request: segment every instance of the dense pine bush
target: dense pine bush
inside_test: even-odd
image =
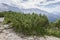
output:
[[[30,14],[19,13],[13,12],[8,12],[7,14],[6,12],[5,19],[5,23],[10,23],[11,22],[12,23],[12,27],[13,27],[15,31],[20,33],[20,32],[24,34],[25,35],[44,35],[46,32],[46,27],[47,27],[49,23],[47,17],[44,15],[39,14],[39,15],[34,13]]]
[[[0,18],[1,17],[4,17],[4,24],[12,23],[11,24],[13,30],[14,28],[14,31],[18,33],[22,33],[24,35],[29,35],[32,36],[30,35],[42,36],[47,35],[51,35],[55,36],[60,37],[60,20],[58,20],[55,22],[49,22],[48,18],[47,17],[47,16],[35,13],[29,14],[30,13],[27,14],[19,12],[15,12],[9,11],[7,12],[0,12],[1,13],[2,13],[2,16],[0,14]]]

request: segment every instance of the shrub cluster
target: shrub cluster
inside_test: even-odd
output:
[[[12,23],[11,25],[15,32],[24,34],[25,35],[31,35],[29,36],[33,35],[42,36],[47,35],[51,35],[55,36],[60,37],[60,19],[55,22],[49,22],[48,18],[47,17],[47,16],[39,14],[34,13],[30,14],[29,13],[27,14],[19,12],[15,12],[10,11],[6,12],[0,12],[4,14],[3,15],[2,17],[4,17],[4,22],[5,24]]]
[[[13,12],[8,12],[10,13],[6,13],[5,17],[5,21],[6,23],[10,23],[11,22],[12,23],[12,27],[13,27],[15,31],[21,33],[25,35],[44,35],[46,32],[46,27],[47,27],[49,23],[47,17],[47,16],[39,14],[39,15],[34,13],[30,14],[19,13]]]

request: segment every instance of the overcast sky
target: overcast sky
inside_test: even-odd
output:
[[[29,9],[30,8],[37,8],[51,13],[57,12],[55,13],[60,13],[60,0],[0,0],[0,3],[5,3],[10,5],[15,6],[19,8]]]

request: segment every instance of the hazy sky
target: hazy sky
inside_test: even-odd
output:
[[[57,12],[55,13],[60,12],[60,0],[0,0],[0,3],[5,3],[10,5],[15,6],[19,8],[29,9],[30,8],[37,8],[51,13],[53,13]]]

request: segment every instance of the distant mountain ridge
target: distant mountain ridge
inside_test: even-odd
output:
[[[50,21],[54,21],[58,18],[60,18],[59,14],[55,15],[57,14],[50,13],[43,10],[42,10],[35,8],[25,9],[21,9],[17,7],[12,6],[4,3],[0,3],[0,11],[10,11],[8,10],[14,11],[27,13],[30,13],[34,12],[39,14],[39,13],[47,15],[47,16]]]
[[[3,3],[1,3],[0,6],[0,11],[7,11],[11,10],[12,11],[19,11],[20,9],[16,7],[14,7],[10,5]]]

